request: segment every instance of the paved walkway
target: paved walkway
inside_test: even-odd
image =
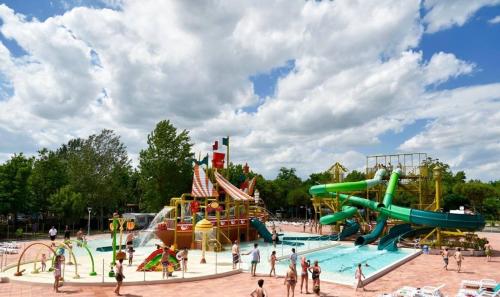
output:
[[[450,270],[445,272],[442,268],[442,261],[440,256],[430,255],[422,255],[369,284],[366,292],[359,291],[355,293],[353,289],[344,286],[322,283],[323,296],[377,296],[383,293],[391,292],[405,285],[420,287],[427,285],[436,286],[442,284],[446,285],[442,291],[449,296],[454,296],[458,290],[461,279],[473,279],[490,278],[500,281],[500,251],[500,233],[480,233],[480,237],[487,237],[496,250],[492,262],[487,263],[485,257],[468,257],[463,261],[463,273],[457,273],[455,263],[451,261]],[[139,286],[124,286],[122,292],[126,296],[188,296],[192,297],[201,296],[247,296],[255,288],[257,280],[261,277],[252,277],[246,273],[218,279],[183,283]],[[1,283],[0,288],[0,297],[14,296],[115,296],[112,287],[74,287],[68,286],[61,289],[63,293],[53,294],[50,286],[30,285],[15,283]],[[270,296],[286,296],[286,289],[281,278],[262,277],[265,281],[264,286]],[[300,296],[300,288],[296,287],[296,296]]]

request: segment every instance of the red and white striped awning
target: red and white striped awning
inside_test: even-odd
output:
[[[254,198],[244,192],[233,185],[228,181],[220,174],[216,171],[215,174],[216,181],[220,187],[222,187],[226,193],[227,194],[231,196],[234,200],[241,200],[245,201],[249,200],[253,200]]]
[[[250,180],[248,187],[247,193],[249,194],[247,195],[253,195],[256,183],[256,177],[253,177],[252,180]]]
[[[213,185],[205,173],[205,171],[196,164],[194,170],[192,188],[191,197],[217,197],[218,194]]]

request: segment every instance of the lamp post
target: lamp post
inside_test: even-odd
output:
[[[92,208],[90,207],[86,208],[88,209],[88,228],[87,237],[90,236],[90,219]]]

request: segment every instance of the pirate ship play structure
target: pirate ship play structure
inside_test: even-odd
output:
[[[241,189],[233,185],[216,170],[206,170],[195,163],[193,174],[192,192],[188,194],[183,194],[179,197],[171,198],[169,206],[164,206],[168,210],[163,221],[156,226],[155,235],[167,246],[173,245],[178,248],[201,248],[202,242],[196,235],[196,224],[203,220],[203,224],[207,224],[206,220],[212,224],[212,231],[208,243],[212,242],[214,249],[220,249],[222,245],[231,243],[236,240],[243,241],[257,240],[258,234],[268,241],[270,234],[264,224],[268,218],[268,212],[258,204],[253,196],[255,185],[255,178],[249,181],[246,189]],[[213,176],[216,186],[210,180],[209,175]]]

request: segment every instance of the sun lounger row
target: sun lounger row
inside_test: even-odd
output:
[[[15,242],[2,242],[4,243],[0,243],[0,253],[11,254],[15,254],[19,253],[20,247],[20,245]]]

